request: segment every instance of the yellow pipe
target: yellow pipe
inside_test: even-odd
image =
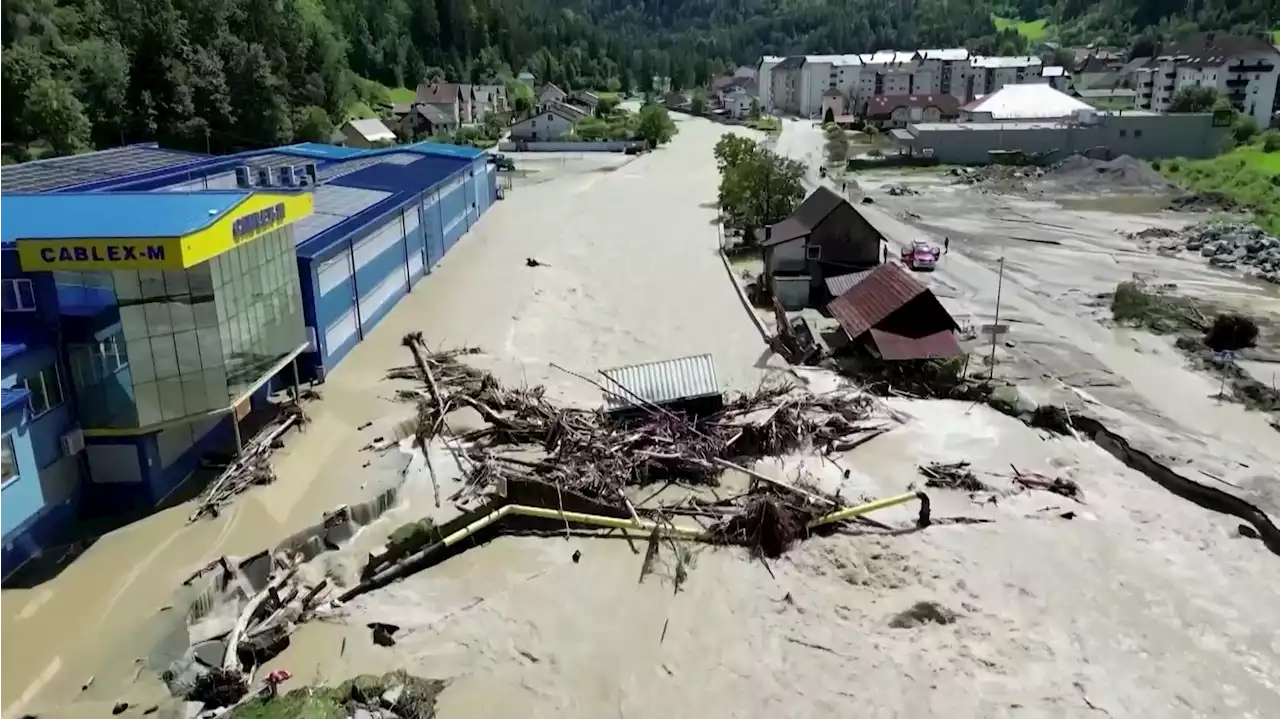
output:
[[[642,521],[638,523],[634,520],[575,512],[523,505],[505,505],[496,511],[477,520],[444,538],[441,542],[446,546],[450,546],[495,523],[510,515],[567,521],[572,523],[614,529],[633,530],[648,533],[656,529],[666,536],[674,536],[689,539],[705,539],[705,531],[699,529],[662,525],[652,522]]]
[[[877,500],[864,504],[839,510],[811,521],[807,526],[810,529],[820,526],[840,521],[901,504],[921,498],[918,492],[911,492]]]

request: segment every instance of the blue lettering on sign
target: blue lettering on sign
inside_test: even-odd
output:
[[[238,218],[233,223],[232,229],[233,237],[237,242],[251,235],[267,230],[280,223],[285,219],[285,206],[282,202]]]
[[[86,262],[105,263],[124,263],[144,261],[151,262],[163,262],[166,256],[165,247],[161,245],[148,245],[141,248],[135,245],[109,245],[48,247],[39,249],[38,253],[41,260],[47,264]]]

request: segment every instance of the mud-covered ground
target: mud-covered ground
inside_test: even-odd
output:
[[[917,462],[969,460],[987,482],[1007,489],[1012,467],[1072,479],[1083,488],[1082,503],[1039,491],[977,495],[933,489],[935,518],[965,519],[920,531],[848,533],[807,541],[767,567],[736,549],[698,549],[678,592],[671,557],[640,583],[641,556],[620,539],[505,537],[356,601],[342,621],[304,625],[272,665],[290,669],[294,685],[399,669],[451,681],[439,699],[438,716],[860,716],[1264,717],[1274,711],[1280,655],[1274,556],[1236,531],[1239,521],[1187,504],[1088,442],[1050,437],[979,405],[902,399],[894,404],[913,419],[831,463],[789,457],[778,472],[798,466],[847,486],[847,496],[886,496],[921,482]],[[294,436],[276,462],[281,481],[243,496],[221,519],[183,529],[186,507],[137,523],[102,541],[52,581],[4,596],[5,717],[39,709],[42,716],[101,716],[116,698],[155,690],[155,681],[130,679],[172,587],[210,557],[266,547],[362,491],[383,468],[358,449],[411,411],[391,400],[385,369],[408,362],[400,335],[423,330],[432,346],[479,345],[475,362],[509,382],[543,383],[562,402],[596,403],[599,390],[549,367],[554,362],[579,371],[712,351],[723,387],[747,388],[777,370],[716,253],[714,142],[725,129],[683,116],[673,145],[607,171],[570,172],[548,181],[518,185],[332,375],[306,434]],[[926,194],[891,198],[868,176],[859,183],[876,202],[867,210],[896,246],[922,234],[952,237],[952,252],[930,280],[963,322],[991,323],[998,285],[996,259],[1006,257],[1000,315],[1013,329],[999,346],[997,376],[1015,378],[1035,393],[1069,398],[1160,449],[1182,472],[1211,471],[1260,504],[1275,497],[1280,445],[1259,415],[1207,398],[1217,389],[1162,340],[1101,323],[1095,297],[1142,268],[1180,286],[1265,306],[1268,292],[1184,260],[1159,258],[1124,242],[1118,233],[1148,226],[1145,218],[951,188],[922,174],[904,173],[883,181],[918,183]],[[346,579],[400,520],[432,512],[428,477],[416,463],[406,474],[408,503],[316,568]],[[821,131],[788,122],[776,146],[788,154],[820,162]],[[945,608],[946,623],[893,621],[920,601]],[[365,626],[371,620],[400,625],[396,647],[375,647]],[[893,526],[910,527],[912,507],[876,515]],[[1063,242],[1054,246],[1012,238],[1026,233]],[[442,453],[436,470],[457,473]]]

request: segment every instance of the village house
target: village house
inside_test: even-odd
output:
[[[765,267],[765,283],[785,309],[791,310],[822,305],[828,298],[824,278],[868,269],[880,264],[883,235],[866,220],[854,205],[827,187],[821,186],[800,204],[787,219],[763,229],[759,236]]]
[[[884,360],[898,361],[945,358],[963,354],[955,334],[959,326],[933,293],[899,263],[888,263],[864,272],[828,279],[833,294],[840,293],[826,305],[829,314],[836,319],[853,344],[864,347]]]
[[[593,92],[584,90],[575,90],[567,98],[566,103],[583,109],[589,114],[594,114],[599,102],[599,95]]]
[[[563,102],[568,99],[568,94],[553,83],[547,83],[538,91],[538,105],[544,106],[554,102]]]
[[[888,95],[872,97],[867,102],[863,114],[864,119],[869,123],[882,129],[889,128],[901,128],[910,123],[955,121],[960,117],[960,101],[950,94],[930,94],[928,95]]]
[[[453,132],[457,130],[459,126],[455,116],[434,105],[414,104],[405,106],[405,110],[401,114],[401,108],[397,105],[396,112],[398,119],[397,129],[400,135],[411,138],[424,138]]]
[[[364,149],[384,146],[396,143],[397,135],[380,120],[375,118],[349,120],[335,130],[331,139],[332,144]]]
[[[453,127],[472,121],[471,94],[471,86],[454,83],[426,83],[418,85],[412,105],[425,105],[433,107],[450,120]]]
[[[489,114],[496,114],[502,117],[506,117],[509,109],[505,86],[500,84],[473,86],[473,122],[482,123]]]
[[[559,140],[572,132],[574,126],[581,117],[568,110],[568,106],[558,102],[541,109],[539,113],[519,121],[510,126],[510,139],[515,142],[542,142]]]

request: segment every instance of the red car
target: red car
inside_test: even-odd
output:
[[[901,260],[908,269],[919,272],[930,272],[934,270],[941,253],[941,249],[925,240],[916,240],[910,246],[903,249],[901,253]]]

